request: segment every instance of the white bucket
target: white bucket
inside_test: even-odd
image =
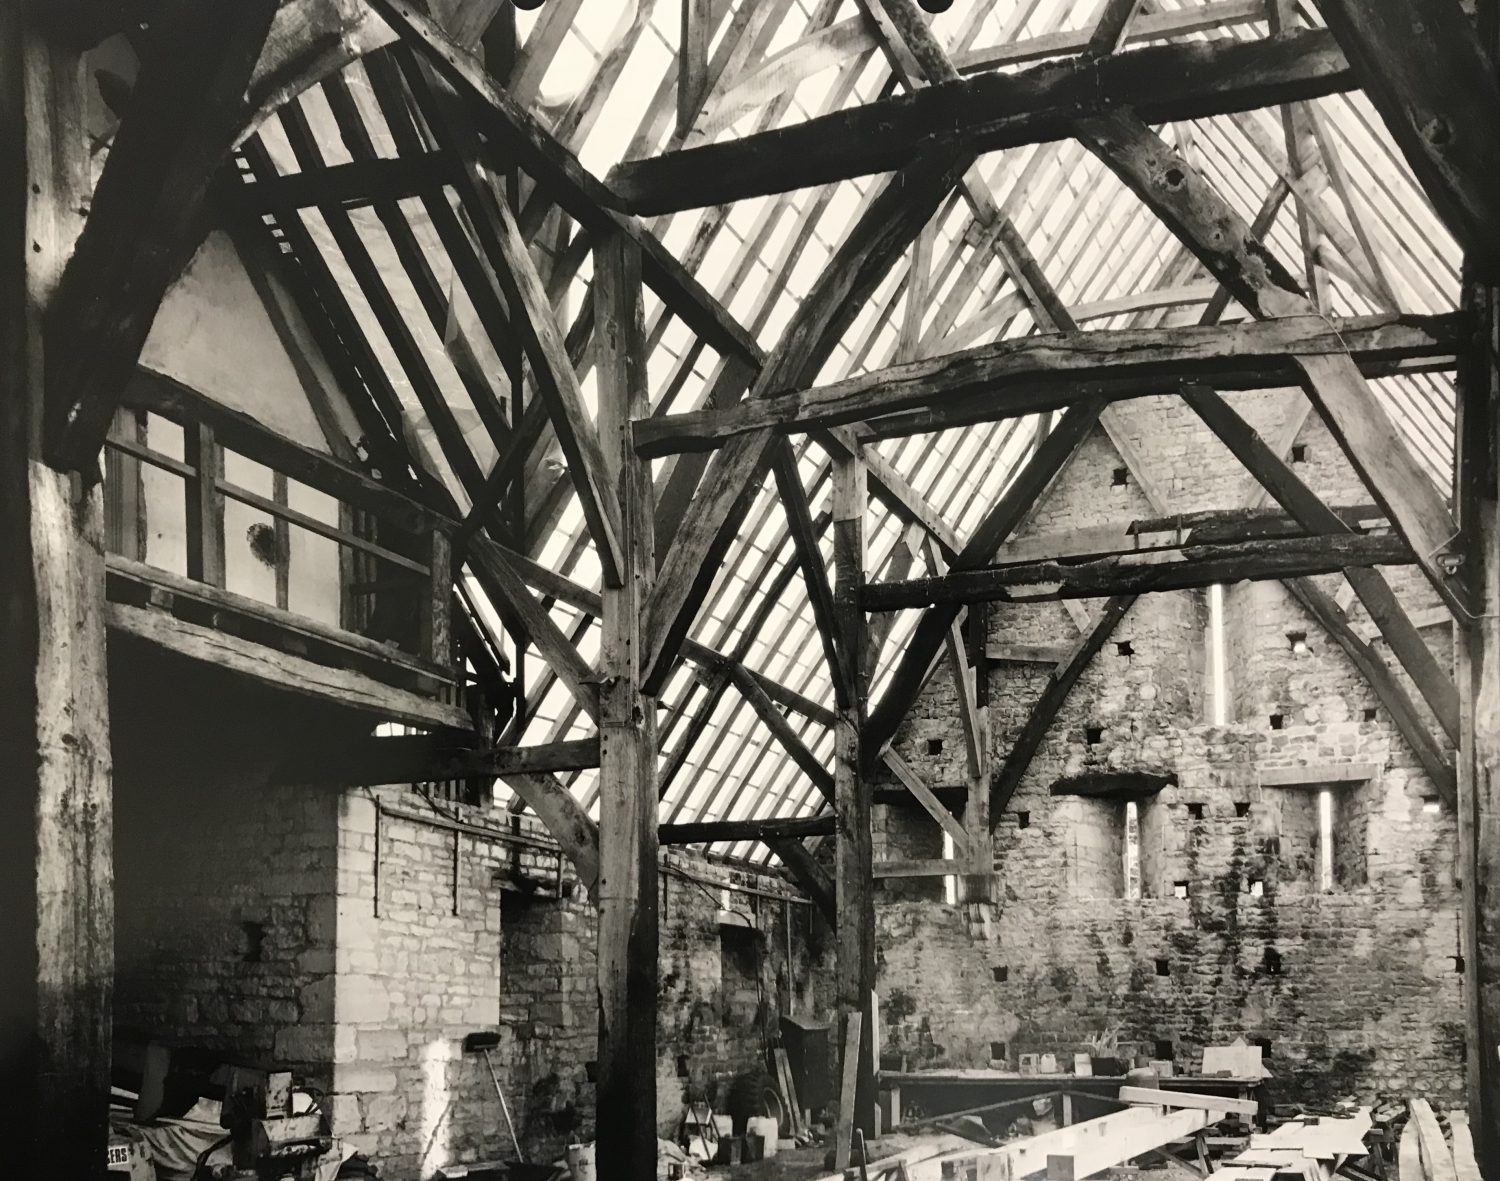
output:
[[[595,1157],[595,1144],[569,1144],[564,1152],[572,1181],[595,1181],[596,1176]]]
[[[747,1134],[761,1137],[763,1145],[763,1157],[767,1158],[775,1156],[778,1146],[778,1122],[775,1117],[767,1116],[758,1116],[747,1119]]]

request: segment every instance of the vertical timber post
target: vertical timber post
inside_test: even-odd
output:
[[[867,472],[860,456],[833,457],[833,513],[837,641],[854,671],[855,694],[849,703],[839,708],[835,725],[836,898],[838,915],[836,969],[839,1046],[844,1044],[843,1032],[852,1014],[862,1013],[853,1120],[844,1115],[842,1122],[873,1137],[876,1099],[874,1048],[876,1034],[872,1001],[875,982],[873,871],[871,816],[873,783],[862,765],[862,734],[867,706],[868,672],[864,658],[866,621],[859,599],[866,567]]]
[[[656,1065],[658,926],[656,701],[641,693],[639,643],[641,616],[655,576],[652,485],[649,463],[636,457],[631,441],[631,419],[648,417],[639,247],[614,231],[595,246],[595,296],[600,438],[610,478],[620,500],[626,564],[621,587],[603,587],[600,665],[600,841],[598,961],[600,1016],[597,1099],[597,1158],[600,1181],[618,1181],[656,1175]]]
[[[4,1115],[7,1173],[20,1177],[102,1178],[105,1173],[113,967],[112,807],[106,671],[102,485],[53,470],[41,461],[44,380],[43,319],[80,227],[89,194],[82,58],[30,24],[32,5],[0,4],[0,636],[0,761],[7,771],[0,807],[0,1107]]]
[[[1461,711],[1461,738],[1458,756],[1458,812],[1461,907],[1460,945],[1465,975],[1467,1097],[1478,1162],[1486,1181],[1500,1181],[1500,493],[1496,493],[1500,454],[1500,288],[1466,283],[1466,299],[1475,314],[1476,339],[1459,372],[1458,460],[1455,498],[1474,617],[1459,620],[1458,677]]]

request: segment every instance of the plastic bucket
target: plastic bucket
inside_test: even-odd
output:
[[[756,1116],[749,1119],[747,1123],[747,1134],[759,1137],[763,1145],[762,1156],[768,1158],[776,1154],[779,1136],[778,1119],[770,1116]]]

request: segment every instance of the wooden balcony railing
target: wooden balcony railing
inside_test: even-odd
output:
[[[106,446],[106,528],[112,586],[162,587],[218,626],[232,616],[241,635],[267,643],[271,632],[290,638],[295,652],[324,663],[344,663],[383,680],[415,681],[421,690],[451,698],[458,667],[451,617],[454,593],[450,539],[453,521],[338,460],[281,436],[246,414],[227,408],[159,375],[142,373],[128,390]]]

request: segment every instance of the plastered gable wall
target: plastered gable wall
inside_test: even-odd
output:
[[[142,367],[163,374],[211,400],[247,415],[272,432],[325,454],[333,450],[313,406],[322,404],[342,457],[349,457],[348,440],[360,436],[352,415],[284,289],[269,275],[254,283],[228,236],[211,232],[162,303],[142,355]],[[173,573],[187,573],[185,487],[180,475],[107,451],[110,467],[111,545],[117,551]],[[337,542],[295,525],[286,531],[286,607],[295,612],[336,626],[340,619],[340,550]],[[266,552],[272,516],[235,498],[223,498],[224,579],[228,590],[274,605],[278,602],[275,554]],[[182,427],[160,415],[120,410],[115,430],[179,461],[187,458]],[[270,500],[279,495],[273,471],[238,452],[224,450],[223,475],[228,482]],[[341,523],[339,501],[297,481],[288,481],[284,492],[289,508],[335,527]],[[125,483],[138,488],[134,495],[123,492]]]
[[[1230,587],[1225,618],[1231,669],[1231,725],[1208,725],[1204,689],[1204,595],[1197,591],[1139,598],[1069,697],[997,828],[995,903],[948,907],[883,889],[877,915],[885,1047],[922,1063],[986,1064],[993,1054],[1052,1049],[1066,1056],[1118,1021],[1126,1049],[1171,1048],[1181,1068],[1194,1069],[1204,1046],[1243,1036],[1265,1039],[1282,1094],[1425,1093],[1454,1098],[1462,1087],[1462,1026],[1451,813],[1426,808],[1435,793],[1384,712],[1354,667],[1277,583]],[[1177,512],[1243,505],[1252,485],[1246,474],[1176,398],[1118,403],[1116,420]],[[1101,431],[1094,433],[1026,525],[1025,533],[1053,533],[1152,513],[1134,488],[1113,485],[1121,460]],[[1117,836],[1097,802],[1052,797],[1051,785],[1061,777],[1103,769],[1170,773],[1176,783],[1140,805],[1141,898],[1118,897]],[[1322,894],[1312,880],[1316,792],[1261,786],[1263,770],[1328,762],[1372,763],[1373,778],[1337,789],[1336,889]],[[961,735],[947,670],[941,669],[897,738],[897,746],[932,783],[962,782]],[[1046,681],[1042,667],[1005,664],[991,672],[991,719],[997,766]],[[1296,469],[1333,504],[1370,502],[1315,415],[1297,435],[1306,455]],[[989,638],[996,642],[1071,643],[1079,632],[1060,607],[996,605]],[[1270,440],[1299,394],[1231,395],[1231,402]],[[917,812],[892,810],[879,821],[891,846],[931,841],[934,826]],[[1391,580],[1411,612],[1436,603],[1421,582],[1395,570]],[[1311,652],[1294,655],[1286,634],[1305,630]],[[1445,631],[1426,632],[1441,660],[1449,657]],[[1269,728],[1271,705],[1282,713],[1282,730]],[[944,739],[942,757],[925,753],[933,739]],[[1366,624],[1357,601],[1349,609],[1357,627]]]
[[[214,230],[207,238],[163,301],[142,352],[141,365],[171,377],[214,400],[256,418],[273,431],[324,453],[330,448],[309,401],[309,386],[316,385],[318,396],[329,399],[335,412],[352,428],[353,421],[319,352],[308,344],[308,332],[273,279],[266,280],[270,307],[255,286],[228,235]],[[298,340],[295,353],[287,346],[288,335]]]

